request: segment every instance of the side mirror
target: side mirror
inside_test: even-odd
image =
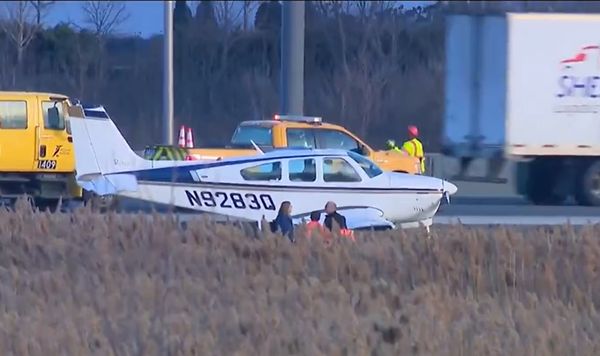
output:
[[[57,107],[52,107],[48,109],[48,122],[49,126],[53,128],[57,128],[60,127],[60,116],[59,111]]]

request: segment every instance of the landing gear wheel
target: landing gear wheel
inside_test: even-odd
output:
[[[594,161],[581,172],[576,185],[575,198],[578,204],[588,206],[600,206],[600,161]]]
[[[118,206],[118,197],[113,195],[100,196],[92,192],[89,192],[84,190],[83,194],[84,198],[84,203],[91,206],[92,211],[106,212],[116,210]]]
[[[550,160],[540,160],[533,161],[529,169],[530,171],[527,177],[526,186],[526,195],[529,200],[536,205],[559,205],[564,203],[567,198],[567,194],[561,193],[556,191],[556,187],[558,183],[559,177],[557,173],[561,168],[561,163]]]

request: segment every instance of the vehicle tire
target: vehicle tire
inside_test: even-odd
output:
[[[529,201],[536,205],[561,205],[568,199],[566,194],[557,192],[556,188],[560,178],[559,173],[562,169],[560,160],[548,159],[537,159],[530,163],[526,181],[526,196]]]
[[[590,206],[600,206],[600,160],[595,160],[590,164],[584,166],[578,178],[577,179],[575,191],[575,199],[579,205]]]
[[[26,194],[20,197],[15,197],[7,198],[6,205],[12,210],[14,210],[20,208],[24,208],[31,209],[35,210],[37,207],[36,200],[33,196]]]
[[[47,209],[51,212],[56,212],[58,206],[59,200],[57,199],[45,199],[41,198],[39,199],[35,199],[35,207],[37,207],[38,208],[40,212],[46,211]]]

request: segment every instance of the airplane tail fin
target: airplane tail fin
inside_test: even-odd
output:
[[[141,157],[134,152],[102,106],[98,107],[82,107],[78,114],[69,118],[73,138],[75,158],[76,177],[77,181],[91,181],[101,176],[123,172],[152,168],[152,162]]]

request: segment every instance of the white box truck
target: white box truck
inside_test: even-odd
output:
[[[600,15],[589,14],[522,13],[509,13],[505,15],[490,16],[450,15],[447,20],[446,45],[445,111],[442,144],[444,155],[460,158],[462,171],[453,179],[489,182],[503,182],[497,177],[507,160],[516,161],[517,191],[536,204],[562,204],[570,196],[580,205],[600,206]],[[488,171],[486,177],[470,177],[467,172],[472,159],[488,159]]]

